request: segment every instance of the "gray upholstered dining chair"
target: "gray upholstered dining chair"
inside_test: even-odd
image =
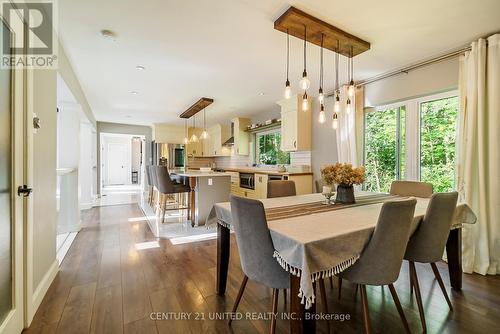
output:
[[[267,188],[267,198],[283,197],[288,196],[295,196],[296,194],[295,182],[290,180],[270,180],[272,181],[268,181]]]
[[[458,192],[451,192],[449,193],[435,193],[431,198],[425,214],[417,229],[410,238],[405,252],[404,259],[409,261],[410,281],[410,285],[411,291],[415,290],[416,297],[423,330],[425,333],[426,329],[425,318],[419,285],[415,266],[415,262],[426,263],[430,263],[436,279],[451,310],[453,310],[452,305],[440,274],[435,263],[441,260],[443,255],[453,219],[456,207],[458,196]]]
[[[395,304],[406,331],[410,332],[408,324],[393,284],[398,278],[403,258],[408,241],[416,203],[416,199],[412,198],[407,200],[393,201],[384,203],[381,209],[377,224],[371,238],[356,263],[338,275],[340,279],[345,279],[360,286],[362,300],[365,330],[366,334],[371,332],[366,289],[366,285],[388,285]]]
[[[264,208],[261,201],[231,196],[230,203],[231,203],[232,225],[235,231],[241,266],[244,273],[244,277],[236,299],[232,312],[236,312],[239,303],[241,299],[247,283],[248,279],[256,281],[268,287],[272,288],[272,312],[276,313],[277,309],[279,289],[289,289],[289,273],[284,270],[273,257],[274,249],[273,242],[267,224]],[[270,332],[275,333],[276,320],[272,316],[270,327]]]
[[[156,211],[159,201],[160,195],[159,195],[157,178],[156,173],[156,166],[152,165],[150,166],[149,166],[153,190],[152,200],[151,203],[151,207]]]
[[[159,192],[161,196],[159,210],[160,208],[160,214],[162,217],[162,222],[164,222],[165,215],[166,211],[171,210],[189,210],[189,206],[182,206],[181,203],[184,202],[182,194],[188,193],[192,190],[189,186],[182,184],[173,182],[169,174],[168,167],[164,166],[155,166],[157,183],[157,187]],[[180,195],[175,202],[177,205],[173,208],[167,209],[167,195]]]
[[[145,167],[146,176],[148,187],[148,203],[151,207],[152,206],[153,196],[153,183],[151,175],[151,165],[150,167],[149,165]]]
[[[390,191],[389,193],[393,195],[408,196],[418,197],[425,198],[431,198],[433,191],[433,187],[431,183],[424,182],[410,181],[392,181]]]

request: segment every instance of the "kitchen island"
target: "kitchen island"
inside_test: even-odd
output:
[[[178,177],[191,187],[191,192],[189,195],[190,208],[188,216],[192,226],[204,225],[209,213],[212,208],[213,204],[220,202],[225,202],[229,201],[231,189],[231,176],[229,173],[221,172],[205,172],[197,170],[191,170],[171,170],[170,173],[173,177]]]

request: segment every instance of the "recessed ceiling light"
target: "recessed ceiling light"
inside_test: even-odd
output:
[[[134,95],[137,95],[139,93],[136,91],[131,91],[130,93]]]
[[[113,32],[113,31],[105,29],[104,29],[100,31],[101,36],[105,39],[113,41],[117,40],[116,39],[116,33]]]
[[[260,96],[264,96],[266,94],[264,92],[260,92],[259,94]]]
[[[141,65],[137,65],[135,68],[138,70],[143,71],[141,70],[145,70],[145,67]]]
[[[126,118],[131,118],[133,116],[130,115],[126,115]]]

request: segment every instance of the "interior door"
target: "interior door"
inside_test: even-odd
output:
[[[15,70],[0,68],[0,333],[20,333],[23,327],[24,308],[23,297],[23,288],[24,284],[23,267],[23,197],[17,195],[17,187],[23,183],[24,164],[23,138],[24,114],[23,75],[21,70]],[[16,36],[10,32],[0,16],[3,43],[10,43]],[[5,54],[0,50],[2,56]]]
[[[129,176],[130,162],[131,158],[128,145],[124,143],[108,143],[107,151],[108,159],[107,172],[109,185],[120,185],[129,183]]]

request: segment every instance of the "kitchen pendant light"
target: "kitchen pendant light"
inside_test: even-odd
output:
[[[191,141],[195,143],[198,142],[198,138],[195,132],[196,130],[196,115],[194,115],[193,118],[193,133],[191,137]]]
[[[305,91],[309,89],[310,85],[310,81],[307,77],[306,62],[306,48],[307,32],[307,28],[304,24],[304,68],[302,76],[302,78],[299,83],[299,87],[303,90]]]
[[[185,135],[184,140],[184,144],[188,144],[189,143],[188,134],[188,128],[187,124],[188,120],[186,118],[185,121],[185,126],[184,124],[185,130],[184,128]]]
[[[322,103],[320,106],[320,110],[318,118],[318,122],[322,124],[325,123],[326,119],[326,115],[325,113],[324,106]]]
[[[308,99],[307,92],[304,92],[302,103],[302,109],[304,112],[308,110]]]
[[[208,134],[206,130],[206,108],[204,108],[203,111],[203,129],[204,127],[202,134],[201,133],[201,138],[204,140],[208,138]]]
[[[349,79],[348,96],[351,98],[353,98],[355,93],[355,89],[353,77],[353,48],[351,45],[350,50],[350,56],[348,64],[349,64],[348,69],[349,73],[348,73],[350,80]]]
[[[288,28],[287,30],[287,45],[286,50],[287,48],[286,67],[286,79],[284,95],[285,98],[288,99],[291,97],[291,90],[289,78],[289,37]]]
[[[323,50],[324,34],[322,34],[321,36],[321,40],[320,59],[320,75],[319,92],[318,99],[321,105],[323,105],[324,101],[323,84],[323,71],[324,73],[323,66]]]

